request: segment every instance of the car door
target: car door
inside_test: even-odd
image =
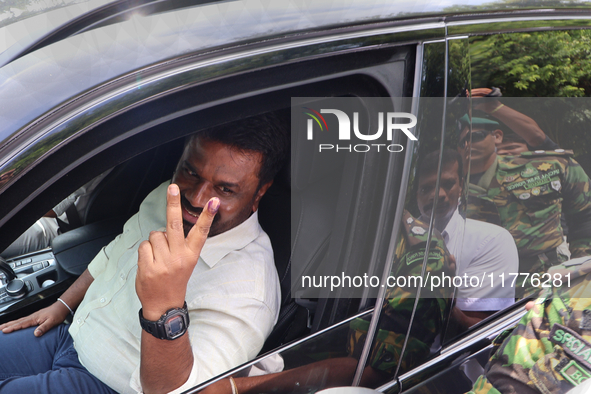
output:
[[[484,124],[490,121],[508,142],[515,142],[523,151],[503,151],[509,146],[497,145],[497,153],[511,163],[511,157],[543,157],[550,166],[552,155],[569,157],[577,168],[580,161],[581,174],[589,172],[586,153],[589,140],[587,133],[579,129],[578,121],[587,118],[581,112],[588,104],[586,84],[588,73],[586,66],[588,59],[584,43],[589,32],[575,28],[586,26],[586,21],[574,19],[567,15],[551,21],[540,15],[520,21],[519,15],[513,14],[510,21],[505,14],[487,21],[449,20],[448,29],[449,37],[444,50],[447,60],[443,71],[447,80],[445,94],[447,98],[445,142],[452,149],[461,149],[462,128],[469,127],[473,130],[485,130],[482,136],[472,137],[473,148],[466,158],[469,168],[477,168],[482,137],[491,138],[494,130],[486,131]],[[504,328],[510,328],[524,313],[522,302],[502,309],[462,333],[448,326],[440,355],[415,371],[401,376],[401,384],[412,392],[426,390],[434,393],[446,386],[446,392],[465,392],[482,373],[489,356],[488,348],[478,351],[478,343],[485,344]],[[528,172],[525,167],[519,170],[519,180],[510,173],[505,174],[503,179],[510,183],[525,182],[520,186],[511,187],[516,199],[521,198],[532,211],[543,209],[552,210],[555,206],[551,195],[556,192],[544,163],[537,163],[535,169]],[[564,212],[562,220],[558,218],[552,228],[574,228],[575,233],[571,236],[554,240],[548,255],[558,255],[559,261],[586,254],[587,242],[583,240],[588,220],[578,220],[570,215],[587,218],[586,206],[569,203]],[[505,269],[505,275],[510,275],[512,280],[506,285],[515,287],[516,292],[529,285],[535,288],[530,294],[534,297],[546,288],[562,284],[544,285],[544,280],[555,279],[542,268],[533,272],[525,272],[523,266],[531,260],[531,245],[527,240],[535,240],[535,234],[531,233],[525,237],[517,233],[511,225],[505,225],[515,241],[519,256],[519,271],[509,268]],[[559,146],[545,145],[536,148],[536,141],[541,144],[545,138],[534,140],[540,129]],[[467,183],[478,183],[478,171],[467,171]],[[494,225],[500,224],[483,213],[478,219]],[[525,131],[514,123],[515,118],[525,122],[529,131]],[[473,354],[466,358],[458,357],[462,349]],[[497,272],[492,277],[503,281],[503,272]],[[493,271],[479,271],[488,278]],[[517,280],[519,276],[528,278],[524,284]],[[576,74],[569,73],[571,64],[575,66]],[[463,196],[470,205],[468,190]],[[582,183],[588,182],[585,175],[581,175]],[[380,389],[390,392],[391,388],[384,386]],[[548,223],[553,220],[548,216],[543,222]],[[548,239],[553,237],[550,231],[546,232]],[[467,115],[468,123],[460,119]],[[451,391],[448,387],[458,387]]]
[[[51,70],[62,67],[55,77],[64,83],[72,78],[60,102],[36,103],[36,97],[19,96],[22,104],[29,99],[35,101],[28,112],[21,109],[5,126],[4,135],[12,135],[2,147],[2,241],[5,247],[45,212],[80,186],[106,170],[114,168],[103,190],[104,198],[98,206],[98,213],[112,211],[111,206],[101,206],[111,200],[117,200],[117,190],[128,183],[122,179],[136,180],[127,164],[136,169],[147,163],[151,183],[168,179],[185,136],[218,124],[266,112],[281,114],[290,109],[292,97],[384,97],[391,112],[412,113],[412,103],[392,100],[412,96],[415,77],[415,45],[407,45],[408,37],[395,29],[390,33],[370,26],[368,31],[349,35],[345,26],[342,36],[335,31],[308,41],[293,36],[274,42],[254,42],[249,46],[219,48],[219,53],[196,53],[152,64],[148,61],[130,74],[123,72],[107,82],[82,89],[85,70],[66,67],[69,63],[88,64],[104,55],[100,49],[109,48],[108,33],[126,28],[114,24],[64,39],[16,60],[4,69],[5,103],[18,86],[35,86],[39,75],[53,75]],[[389,262],[388,255],[395,248],[390,241],[395,233],[400,201],[405,192],[405,162],[408,136],[399,131],[392,137],[397,151],[347,152],[309,167],[309,147],[292,158],[291,176],[297,177],[297,188],[289,184],[289,170],[261,206],[261,212],[268,207],[269,219],[266,224],[285,273],[291,257],[299,255],[307,274],[326,273],[338,274],[343,267],[357,274],[381,275]],[[289,340],[298,340],[282,352],[286,370],[345,356],[351,322],[371,312],[376,297],[367,291],[352,295],[322,287],[316,295],[285,294],[286,306],[294,308],[299,329],[278,338],[276,346]],[[28,297],[8,300],[2,315],[3,321],[13,320],[54,300],[76,275],[74,271],[48,285],[40,274],[21,273],[33,285]],[[319,232],[314,226],[319,223],[318,217],[305,215],[304,227],[299,230],[318,243],[312,260],[306,260],[306,242],[293,252],[284,242],[290,236],[291,224],[274,222],[278,214],[285,216],[285,200],[298,198],[308,210],[315,204],[330,214]],[[102,34],[101,48],[85,53],[64,51],[68,46],[94,39]],[[359,363],[350,357],[347,362],[353,375],[345,374],[344,382],[352,380]],[[60,267],[65,249],[44,251],[54,255]],[[331,381],[321,380],[309,383],[316,389],[332,385]],[[113,51],[134,41],[116,41],[112,36]],[[94,213],[95,219],[84,227],[98,224],[102,214]],[[91,231],[100,238],[105,238],[102,227]],[[147,186],[142,183],[132,187],[145,193]],[[422,33],[429,34],[430,25],[417,28]],[[43,259],[35,250],[28,258]],[[23,257],[11,256],[15,266]],[[88,248],[75,240],[72,247]],[[320,194],[329,185],[331,194]],[[371,102],[359,99],[366,108]],[[51,86],[59,86],[57,79]]]

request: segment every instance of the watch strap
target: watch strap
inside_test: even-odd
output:
[[[150,334],[159,339],[166,339],[171,340],[176,338],[169,338],[166,328],[166,321],[173,313],[178,312],[182,313],[184,315],[185,325],[185,332],[189,325],[189,317],[187,305],[185,300],[183,308],[171,308],[156,321],[152,321],[148,320],[143,317],[142,308],[139,311],[139,315],[140,325],[144,331]]]

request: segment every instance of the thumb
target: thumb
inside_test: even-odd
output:
[[[52,326],[50,323],[49,319],[47,319],[43,322],[35,329],[34,334],[36,337],[40,337],[41,336],[49,330]]]

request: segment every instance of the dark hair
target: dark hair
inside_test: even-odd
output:
[[[273,113],[255,116],[214,127],[195,134],[190,138],[198,137],[225,144],[242,151],[249,151],[261,153],[262,157],[261,167],[258,175],[259,181],[258,188],[272,180],[285,163],[289,155],[289,137],[285,121],[280,120],[278,116]]]
[[[420,161],[418,172],[419,178],[424,175],[436,171],[439,161],[440,150],[436,150],[428,154],[422,159]],[[442,156],[442,168],[444,168],[455,163],[458,163],[458,176],[461,182],[463,178],[463,163],[460,154],[455,150],[444,148]]]

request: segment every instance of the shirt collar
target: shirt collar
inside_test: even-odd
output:
[[[444,230],[443,229],[442,235],[446,244],[448,244],[450,240],[450,237],[453,237],[462,221],[463,221],[462,217],[460,216],[458,208],[456,208],[453,214]]]
[[[211,268],[219,261],[232,251],[239,250],[245,247],[257,238],[262,230],[258,221],[258,212],[254,212],[249,218],[239,225],[227,231],[207,239],[200,255],[201,259]]]
[[[199,257],[211,268],[220,260],[232,251],[242,249],[258,237],[262,230],[258,221],[258,212],[254,212],[251,216],[242,223],[235,227],[227,231],[212,237],[208,237]],[[154,230],[163,231],[166,229],[166,195],[168,186],[171,181],[166,181],[156,189],[145,199],[140,208],[139,214],[141,217],[139,223],[142,232],[137,236],[147,240],[150,231]]]

